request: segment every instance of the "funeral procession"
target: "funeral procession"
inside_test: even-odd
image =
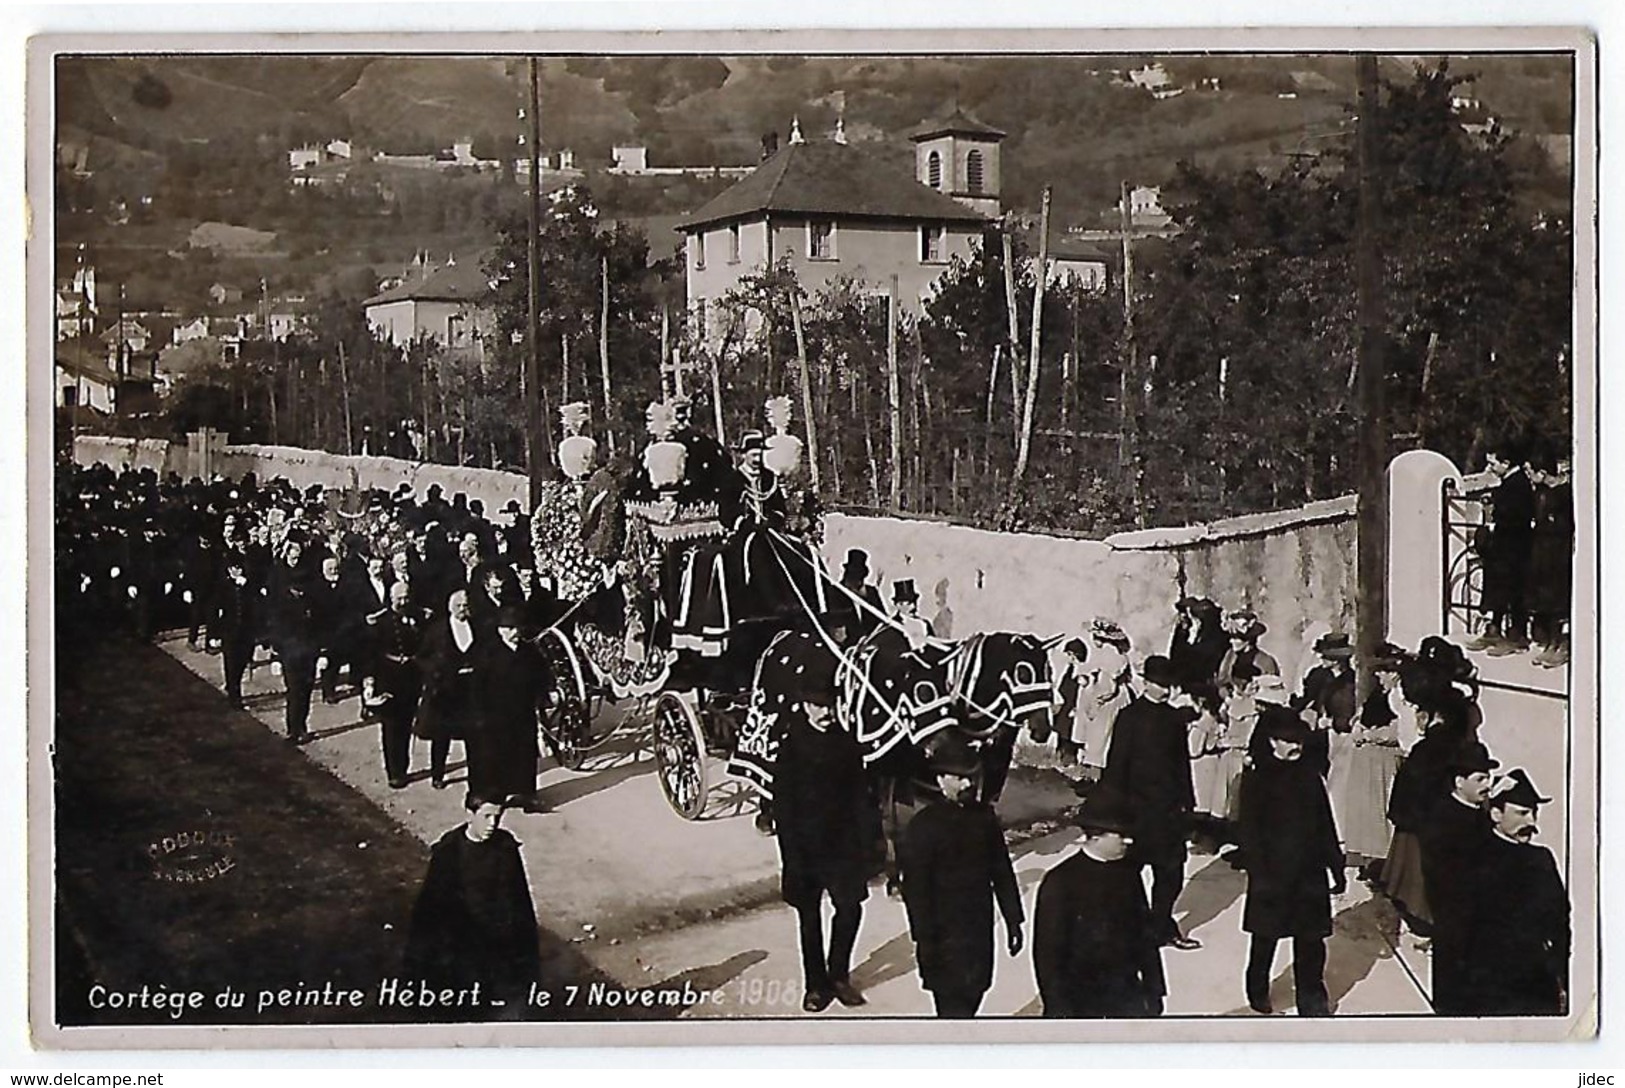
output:
[[[840,1024],[1078,1021],[1049,1040],[1090,1041],[1113,1020],[1197,1039],[1208,1021],[1265,1039],[1400,1023],[1429,1041],[1595,1032],[1598,849],[1595,554],[1594,492],[1593,341],[1578,289],[1579,53],[1541,52],[820,55],[63,54],[54,58],[51,217],[54,430],[32,452],[54,466],[29,512],[54,527],[50,551],[34,555],[31,754],[50,776],[34,807],[35,928],[51,1029],[489,1025],[474,1046],[557,1022],[794,1021],[809,1042]]]

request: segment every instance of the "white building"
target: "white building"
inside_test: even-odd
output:
[[[613,166],[609,169],[615,172],[630,173],[642,173],[648,171],[647,148],[643,146],[617,146],[612,149]]]
[[[401,347],[429,338],[454,351],[470,351],[482,356],[484,339],[494,330],[494,315],[488,305],[492,287],[474,264],[459,265],[452,261],[438,269],[423,271],[365,301],[366,321],[376,334]]]

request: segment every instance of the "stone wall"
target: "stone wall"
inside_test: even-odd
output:
[[[1356,563],[1354,501],[1348,497],[1291,510],[1193,526],[1128,533],[1097,540],[1030,533],[1001,533],[934,521],[832,514],[826,518],[825,556],[831,571],[839,572],[849,547],[866,549],[875,579],[888,599],[891,580],[913,578],[921,597],[921,611],[948,638],[986,630],[1024,630],[1046,635],[1079,633],[1098,615],[1121,624],[1134,642],[1134,658],[1165,650],[1172,624],[1174,601],[1184,593],[1209,597],[1225,608],[1251,606],[1269,628],[1262,643],[1290,673],[1302,658],[1305,637],[1330,628],[1352,630]],[[449,496],[462,491],[495,512],[511,498],[526,503],[526,479],[517,474],[272,446],[227,445],[219,457],[220,471],[233,478],[253,470],[262,480],[281,475],[298,485],[394,489],[400,482],[411,482],[418,494],[438,482]],[[79,436],[74,450],[78,462],[154,468],[185,474],[186,448],[158,441]]]
[[[171,472],[184,473],[186,446],[171,443],[166,440],[89,435],[77,435],[74,440],[74,459],[79,465],[105,464],[117,470],[134,469],[151,469],[161,474]]]
[[[350,456],[299,448],[249,444],[225,446],[219,455],[215,470],[234,479],[253,471],[261,481],[282,475],[301,488],[317,483],[334,488],[382,488],[391,492],[402,482],[410,483],[421,496],[431,484],[439,483],[448,496],[463,492],[484,502],[488,511],[498,510],[511,498],[527,505],[528,485],[524,476],[491,470],[422,463],[395,458]],[[97,436],[77,436],[75,443],[75,460],[81,464],[105,463],[115,468],[147,468],[188,476],[187,447],[176,442]]]
[[[1151,530],[1092,540],[1027,533],[1000,533],[929,521],[832,515],[826,521],[826,557],[833,571],[841,568],[848,548],[864,548],[885,597],[894,579],[912,578],[921,596],[921,612],[949,637],[996,629],[1032,631],[1044,635],[1080,633],[1096,615],[1117,621],[1132,638],[1134,659],[1165,650],[1172,629],[1174,603],[1182,594],[1210,597],[1224,608],[1251,607],[1269,628],[1261,643],[1291,672],[1303,655],[1305,638],[1329,629],[1351,630],[1356,569],[1354,504],[1351,497],[1289,511],[1174,529]]]

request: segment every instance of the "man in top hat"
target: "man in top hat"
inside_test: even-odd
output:
[[[1167,990],[1161,958],[1161,928],[1149,905],[1137,865],[1126,857],[1133,846],[1133,819],[1121,796],[1104,787],[1088,795],[1076,818],[1085,835],[1078,851],[1045,874],[1038,891],[1033,931],[1033,964],[1045,1018],[1132,1018],[1161,1015]]]
[[[867,897],[869,839],[868,794],[861,750],[855,737],[836,721],[835,657],[817,643],[805,639],[794,644],[799,661],[781,662],[793,678],[778,721],[779,743],[773,766],[774,819],[782,866],[781,895],[797,914],[805,989],[803,1009],[816,1014],[837,1000],[849,1008],[867,1003],[850,979],[851,958],[862,918],[862,903]],[[826,951],[821,904],[826,894],[835,907]]]
[[[1528,645],[1527,583],[1534,538],[1535,488],[1524,467],[1525,455],[1521,442],[1508,441],[1487,457],[1487,470],[1498,478],[1487,508],[1488,524],[1478,535],[1478,547],[1483,567],[1482,607],[1490,614],[1486,633],[1467,644],[1472,649],[1487,649],[1503,653]]]
[[[1526,772],[1516,768],[1492,783],[1487,802],[1492,832],[1475,857],[1471,870],[1474,893],[1466,921],[1467,957],[1465,984],[1474,1014],[1490,1016],[1562,1015],[1567,1012],[1571,945],[1570,902],[1553,855],[1548,849],[1534,844],[1539,806],[1551,800],[1538,794]]]
[[[1170,697],[1180,677],[1167,657],[1152,654],[1143,664],[1141,693],[1117,715],[1099,788],[1111,788],[1124,798],[1135,818],[1135,855],[1142,865],[1150,867],[1153,876],[1152,911],[1162,942],[1184,951],[1199,948],[1201,942],[1182,934],[1173,919],[1173,910],[1182,886],[1187,837],[1194,800],[1189,747],[1189,727],[1199,714],[1194,708],[1171,706]]]
[[[848,549],[837,593],[839,598],[832,606],[832,626],[839,629],[838,636],[844,645],[854,645],[864,639],[878,624],[884,609],[878,588],[869,582],[870,573],[868,553],[860,548]]]
[[[996,904],[1004,920],[1008,953],[1016,956],[1022,948],[1024,915],[1010,855],[997,817],[989,805],[977,801],[976,782],[982,770],[975,754],[962,738],[952,732],[941,734],[931,752],[930,765],[941,793],[907,824],[899,848],[902,889],[922,985],[932,995],[939,1018],[973,1018],[992,980],[994,953],[993,909]]]
[[[535,560],[532,544],[530,520],[525,517],[517,499],[509,499],[501,511],[502,523],[498,529],[499,550],[503,558],[517,569],[533,569]]]
[[[1326,1016],[1331,1012],[1324,977],[1326,957],[1325,940],[1331,933],[1331,896],[1345,891],[1344,860],[1323,779],[1303,758],[1312,732],[1300,716],[1288,708],[1266,704],[1259,709],[1258,730],[1266,736],[1267,753],[1243,774],[1240,787],[1239,831],[1248,879],[1242,926],[1252,936],[1244,984],[1249,1007],[1262,1014],[1272,1013],[1269,986],[1275,952],[1281,939],[1292,939],[1297,1013],[1301,1016]]]
[[[893,582],[892,600],[895,620],[910,649],[917,652],[926,646],[927,642],[935,633],[930,622],[919,614],[920,598],[914,582],[911,578]]]
[[[1447,760],[1451,786],[1449,794],[1435,800],[1419,836],[1424,890],[1433,921],[1432,956],[1432,1005],[1441,1015],[1463,1015],[1472,1008],[1472,996],[1466,982],[1468,968],[1467,927],[1475,893],[1470,870],[1492,831],[1485,807],[1494,769],[1499,765],[1477,740],[1460,744]]]

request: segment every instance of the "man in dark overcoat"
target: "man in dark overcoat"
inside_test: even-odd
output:
[[[861,750],[855,737],[835,720],[835,657],[811,640],[795,644],[801,670],[787,670],[794,680],[778,724],[781,737],[774,766],[774,816],[782,866],[781,896],[797,913],[805,989],[803,1010],[820,1013],[835,999],[850,1008],[867,1002],[850,980],[850,963],[862,918],[862,904],[868,894],[868,796]],[[826,954],[821,905],[826,894],[835,907]]]
[[[1424,888],[1433,924],[1431,948],[1432,966],[1431,998],[1435,1012],[1444,1015],[1465,1015],[1472,1007],[1472,995],[1466,981],[1469,968],[1468,925],[1476,893],[1470,871],[1492,832],[1485,805],[1493,771],[1498,765],[1481,743],[1471,740],[1459,746],[1448,758],[1450,793],[1435,800],[1419,833]]]
[[[1134,819],[1135,859],[1152,870],[1152,911],[1163,942],[1185,951],[1200,948],[1200,942],[1181,933],[1172,914],[1183,883],[1190,817],[1194,804],[1189,748],[1189,727],[1199,714],[1194,708],[1170,705],[1170,695],[1179,678],[1168,658],[1154,654],[1144,661],[1142,693],[1117,714],[1100,785],[1122,796]]]
[[[1469,646],[1475,649],[1489,648],[1501,652],[1528,644],[1527,584],[1534,537],[1535,495],[1533,484],[1523,465],[1525,457],[1520,443],[1507,443],[1487,458],[1487,469],[1499,478],[1488,503],[1489,526],[1479,536],[1483,575],[1482,607],[1490,613],[1486,634]]]
[[[339,672],[348,666],[353,681],[363,667],[363,661],[355,651],[352,632],[346,620],[346,589],[342,576],[342,560],[330,555],[321,559],[318,576],[311,578],[312,610],[320,640],[322,663],[319,680],[323,702],[329,705],[338,703]]]
[[[1006,946],[1012,957],[1022,950],[1024,913],[1011,859],[997,816],[989,805],[976,799],[980,767],[974,752],[957,735],[943,734],[931,754],[930,764],[942,792],[906,825],[899,848],[902,888],[922,986],[932,994],[938,1017],[967,1018],[974,1017],[993,979],[995,903],[1005,922]]]
[[[199,511],[185,539],[183,565],[183,595],[188,608],[188,646],[193,649],[198,649],[200,635],[205,633],[208,621],[215,611],[215,593],[219,587],[221,542],[218,535],[218,525],[210,511]]]
[[[446,832],[432,847],[429,866],[411,915],[402,970],[404,978],[426,982],[431,988],[466,988],[478,982],[490,996],[516,1006],[526,999],[529,985],[538,979],[540,960],[537,919],[519,845],[510,833],[499,826],[504,807],[500,800],[471,793],[465,803],[470,813],[468,822]]]
[[[1298,714],[1286,707],[1262,705],[1258,725],[1268,738],[1269,752],[1242,774],[1239,799],[1239,831],[1248,879],[1242,926],[1252,936],[1244,984],[1249,1007],[1262,1014],[1273,1012],[1268,993],[1274,956],[1280,939],[1291,938],[1297,1010],[1300,1016],[1326,1016],[1331,1012],[1324,977],[1326,957],[1325,940],[1331,933],[1331,896],[1345,891],[1344,859],[1323,778],[1303,756],[1312,732]]]
[[[451,741],[465,739],[474,714],[474,693],[472,689],[476,660],[475,647],[484,645],[471,621],[466,592],[459,591],[450,595],[446,615],[428,617],[426,633],[418,652],[419,674],[422,682],[421,697],[413,729],[417,736],[430,742],[431,779],[433,788],[441,789],[447,786],[445,776]]]
[[[273,567],[268,586],[272,636],[286,689],[285,718],[287,740],[300,745],[309,742],[308,720],[321,641],[314,608],[315,594],[304,558],[305,546],[302,537],[291,536],[283,545],[282,557]]]
[[[481,796],[505,798],[532,812],[547,811],[538,795],[539,713],[546,707],[554,688],[550,666],[538,649],[520,636],[526,619],[520,606],[509,603],[495,615],[494,636],[475,641],[471,688],[476,709],[465,735],[469,790]]]
[[[1570,902],[1552,852],[1533,843],[1539,806],[1551,799],[1540,796],[1525,772],[1517,768],[1492,784],[1487,805],[1493,832],[1483,845],[1472,868],[1473,889],[1472,909],[1468,919],[1468,966],[1464,985],[1472,998],[1472,1013],[1483,1016],[1564,1015],[1568,1010],[1569,971],[1572,939]]]
[[[843,645],[857,645],[877,627],[885,610],[878,588],[869,582],[869,557],[866,551],[854,548],[848,550],[840,581],[840,589],[833,592],[830,625]]]
[[[1033,937],[1033,961],[1044,1017],[1072,1019],[1103,1018],[1133,1018],[1162,1015],[1167,988],[1161,958],[1162,933],[1149,905],[1138,865],[1126,858],[1133,844],[1133,819],[1123,800],[1108,787],[1096,787],[1085,800],[1076,819],[1085,834],[1079,851],[1046,874],[1038,890]]]
[[[213,617],[209,623],[209,635],[220,642],[225,690],[229,704],[235,709],[242,709],[242,683],[244,674],[253,657],[261,621],[264,587],[255,579],[253,565],[241,541],[233,541],[224,548],[215,587],[211,594]]]
[[[376,714],[380,722],[383,759],[387,778],[391,789],[404,789],[409,776],[412,729],[421,693],[421,680],[416,658],[427,626],[423,614],[410,603],[408,584],[401,582],[391,586],[389,610],[374,623],[373,650],[368,677]]]
[[[672,398],[676,427],[672,437],[684,446],[686,452],[684,482],[677,498],[683,501],[699,501],[714,500],[727,485],[732,465],[732,461],[727,451],[717,439],[694,426],[692,418],[692,403],[685,395]]]

